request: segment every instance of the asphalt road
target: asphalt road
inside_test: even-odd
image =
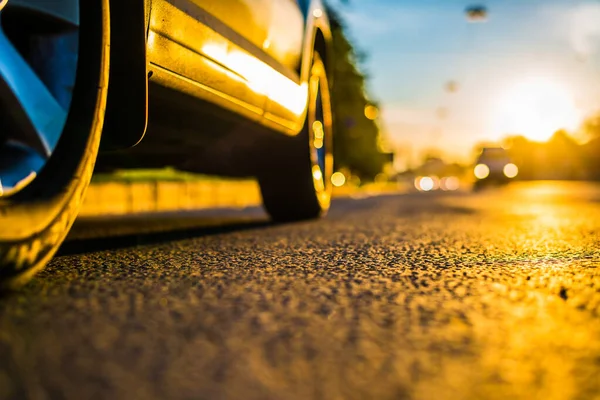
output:
[[[515,185],[478,193],[437,194],[425,193],[338,200],[326,220],[277,226],[267,224],[259,210],[228,215],[192,214],[131,220],[126,223],[96,221],[80,223],[62,253],[24,289],[0,299],[0,398],[74,399],[600,399],[600,185],[551,183]],[[113,239],[97,239],[110,233]]]

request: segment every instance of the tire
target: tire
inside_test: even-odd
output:
[[[90,182],[99,147],[104,118],[108,85],[110,32],[108,0],[84,0],[79,7],[78,59],[72,96],[65,124],[54,150],[41,170],[25,187],[14,194],[0,199],[0,288],[4,289],[17,287],[26,282],[49,262],[65,238],[78,213],[86,190]]]
[[[328,81],[324,65],[319,54],[315,51],[309,81],[309,101],[307,115],[303,129],[298,136],[282,138],[275,148],[271,148],[265,156],[270,162],[258,176],[264,208],[275,222],[289,222],[317,218],[325,215],[329,210],[331,199],[331,176],[333,172],[333,160],[332,147],[333,141],[332,116]]]

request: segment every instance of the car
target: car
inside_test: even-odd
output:
[[[475,187],[477,189],[489,184],[506,184],[518,175],[518,167],[512,162],[507,150],[501,147],[483,147],[477,159],[473,172],[476,178]]]
[[[169,166],[187,171],[258,179],[265,208],[274,221],[295,221],[323,216],[330,207],[333,127],[330,97],[331,77],[331,32],[324,4],[317,0],[0,0],[0,286],[10,288],[24,283],[49,262],[65,238],[76,217],[94,171]]]

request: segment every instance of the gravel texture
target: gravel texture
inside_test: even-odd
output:
[[[169,216],[126,223],[126,232],[109,240],[90,239],[95,229],[106,234],[107,225],[118,231],[119,222],[81,222],[61,254],[23,290],[0,298],[0,398],[63,399],[572,399],[600,399],[600,186],[575,183],[528,183],[476,193],[439,194],[425,193],[338,200],[327,219],[286,225],[268,225],[259,211],[251,210],[220,225],[223,216]],[[129,227],[149,224],[161,227],[134,236]]]

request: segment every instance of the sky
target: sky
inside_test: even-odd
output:
[[[508,134],[522,134],[534,140],[544,141],[560,128],[575,131],[585,116],[600,109],[600,0],[486,0],[482,1],[438,0],[349,0],[349,6],[333,0],[333,4],[341,13],[349,29],[349,36],[358,48],[369,55],[362,69],[369,75],[368,87],[370,96],[381,105],[381,119],[384,132],[396,150],[410,158],[419,158],[431,148],[438,148],[453,161],[470,161],[476,143],[498,141]],[[489,12],[486,22],[474,23],[468,21],[465,9],[473,5],[484,5]],[[458,88],[454,93],[446,90],[447,82],[456,82]]]

